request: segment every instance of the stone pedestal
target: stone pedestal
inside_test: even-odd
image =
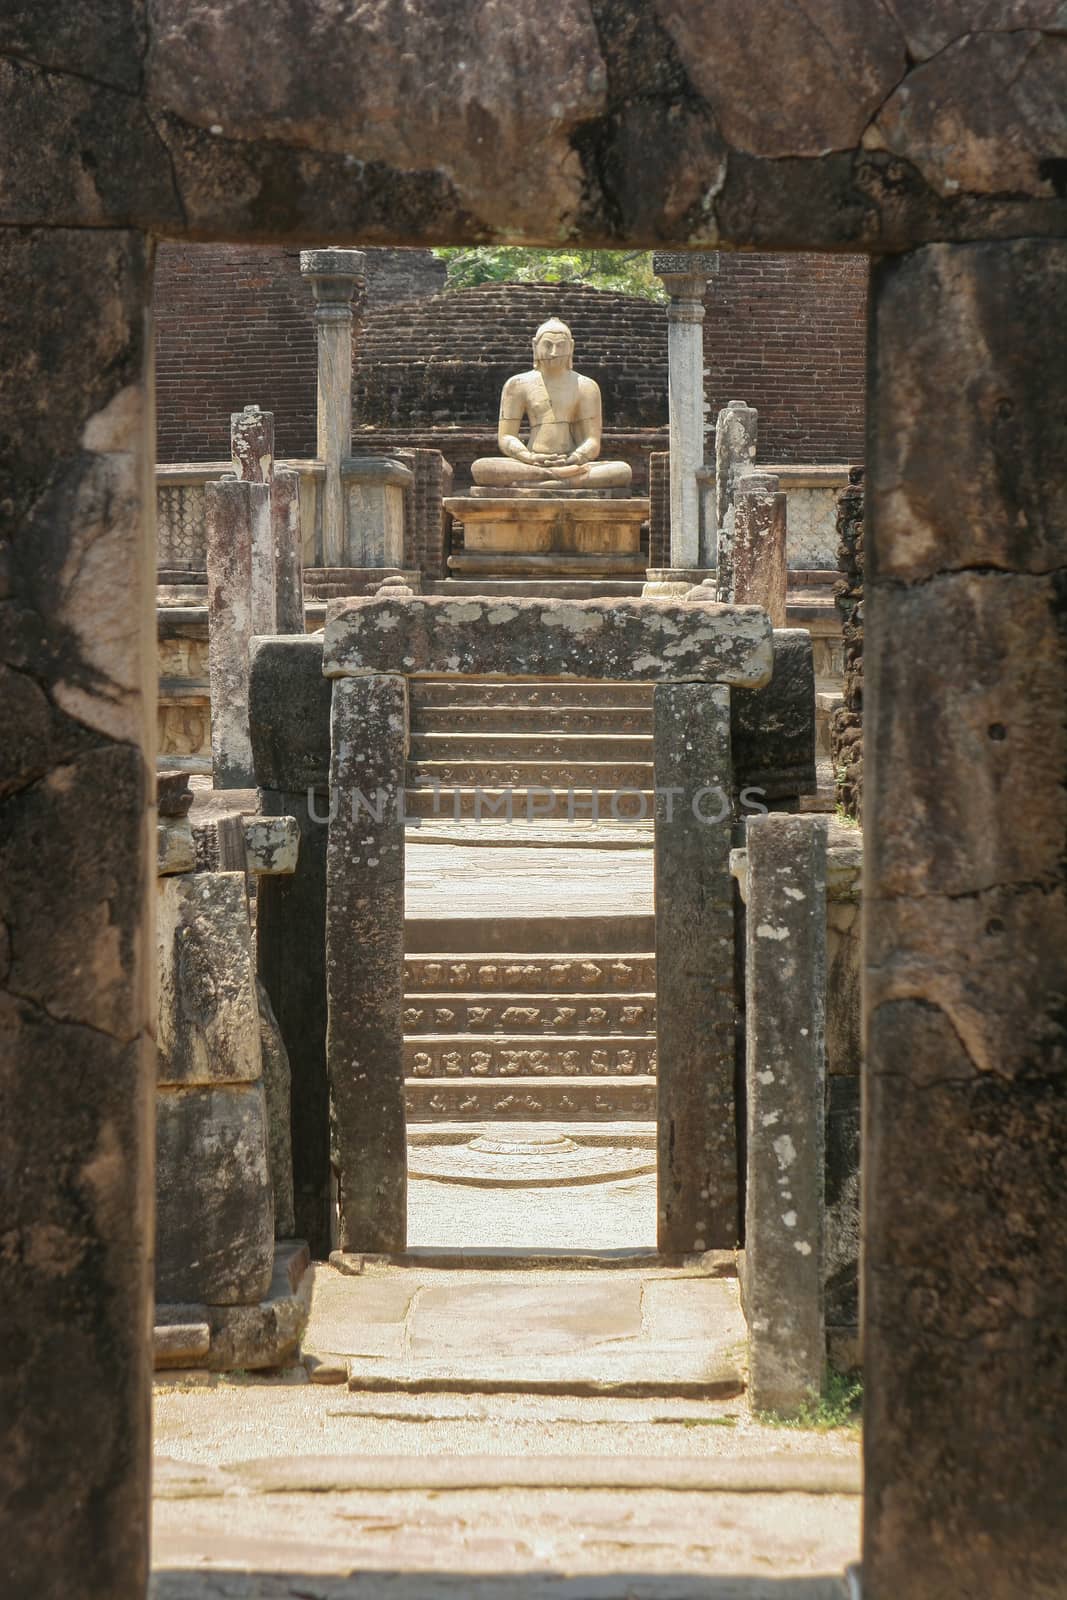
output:
[[[322,561],[324,565],[345,565],[345,497],[341,474],[342,462],[351,455],[352,427],[352,359],[353,297],[365,278],[365,254],[357,250],[332,248],[300,252],[301,273],[310,280],[315,301],[315,319],[318,362],[317,417],[317,455],[326,465],[325,479],[322,488]]]
[[[464,527],[464,548],[448,559],[453,572],[479,575],[644,576],[645,563],[640,546],[641,525],[648,517],[649,501],[642,497],[598,498],[554,496],[447,497],[443,505]]]
[[[406,681],[397,675],[345,678],[334,684],[331,719],[331,813],[327,851],[326,967],[328,1006],[327,1051],[338,1180],[340,1247],[348,1251],[398,1253],[406,1247],[406,1132],[403,1047],[404,956],[404,844],[403,791],[407,735]]]
[[[654,695],[654,779],[658,793],[655,832],[655,879],[658,1111],[658,1248],[667,1255],[733,1248],[739,1237],[735,1087],[735,1019],[732,880],[729,863],[733,811],[730,732],[730,689],[716,683],[657,683]]]
[[[404,564],[405,534],[405,498],[414,485],[414,474],[400,462],[387,457],[368,456],[347,458],[342,464],[341,475],[344,492],[345,526],[343,557],[333,565],[362,568],[401,568]]]
[[[703,550],[701,534],[701,499],[697,476],[704,464],[705,415],[703,333],[704,301],[708,277],[718,269],[718,254],[698,252],[654,252],[653,269],[669,290],[668,328],[671,544],[670,553],[671,565],[693,567],[705,560],[714,562],[714,549]]]

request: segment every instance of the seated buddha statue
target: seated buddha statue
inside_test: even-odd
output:
[[[471,465],[474,484],[491,489],[541,489],[548,494],[568,490],[603,490],[630,486],[631,466],[621,461],[599,462],[602,430],[601,394],[596,381],[572,370],[574,340],[566,324],[553,318],[540,325],[533,338],[534,369],[508,378],[502,391],[498,430],[499,456],[478,459]],[[524,419],[529,417],[529,439],[525,444],[518,434]]]

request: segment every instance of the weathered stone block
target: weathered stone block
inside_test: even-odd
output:
[[[238,873],[196,873],[161,880],[157,914],[159,965],[158,1073],[159,1084],[208,1084],[257,1080],[261,1072],[259,1028],[251,938],[244,877]]]
[[[337,811],[329,826],[327,853],[326,973],[328,1004],[327,1055],[337,1152],[341,1249],[399,1252],[406,1246],[406,1142],[403,1045],[404,865],[403,789],[407,722],[406,683],[398,676],[342,679],[334,688],[331,724],[331,796]]]
[[[324,790],[329,783],[331,682],[323,676],[323,642],[321,637],[297,635],[253,640],[250,651],[249,714],[252,752],[257,782],[261,789],[304,793],[311,788]]]
[[[772,667],[771,628],[765,614],[755,608],[710,605],[698,608],[644,600],[562,600],[419,597],[398,601],[381,597],[331,602],[327,614],[323,670],[330,677],[376,674],[512,676],[518,663],[529,676],[665,682],[686,679],[756,686],[768,681]]]
[[[835,1076],[827,1080],[824,1271],[825,1320],[827,1329],[856,1329],[859,1323],[859,1271],[861,1240],[860,1194],[861,1114],[859,1077]]]
[[[196,849],[191,825],[188,818],[164,818],[157,825],[157,874],[161,876],[191,872],[196,863]]]
[[[296,819],[288,816],[262,817],[246,820],[243,829],[246,868],[249,873],[259,876],[292,874],[296,869],[298,858],[300,833]]]
[[[737,476],[732,546],[732,587],[729,597],[735,603],[757,605],[766,610],[775,628],[784,628],[786,623],[787,583],[786,526],[786,496],[779,491],[779,478],[774,474],[749,470]]]
[[[739,1235],[734,1050],[733,890],[729,867],[733,790],[730,755],[730,690],[715,684],[657,685],[654,698],[654,770],[656,789],[681,791],[667,816],[661,797],[655,828],[655,924],[657,991],[658,1131],[658,1239],[661,1252],[685,1254],[735,1246]]]
[[[157,1097],[156,1298],[162,1303],[251,1304],[263,1298],[269,1286],[274,1265],[274,1229],[267,1141],[266,1101],[262,1082],[211,1087],[162,1089]]]
[[[826,874],[826,819],[771,814],[747,822],[746,964],[745,969],[747,1139],[746,1143],[745,1308],[749,1326],[750,1395],[754,1409],[793,1410],[821,1387],[826,1356],[824,1314]]]
[[[281,1367],[298,1359],[300,1342],[308,1322],[312,1287],[309,1250],[305,1242],[297,1239],[278,1240],[275,1246],[273,1272],[266,1294],[256,1303],[227,1305],[209,1304],[156,1304],[155,1340],[157,1369],[187,1366],[214,1371],[259,1370]]]
[[[771,680],[761,688],[731,690],[731,743],[735,791],[740,795],[750,790],[753,802],[775,801],[815,792],[817,786],[816,765],[815,682],[812,641],[807,629],[775,629],[773,636],[773,668]],[[709,591],[702,589],[693,592],[702,596]]]

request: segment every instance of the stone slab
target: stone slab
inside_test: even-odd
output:
[[[162,1304],[254,1305],[266,1295],[274,1267],[274,1229],[267,1142],[266,1104],[262,1082],[239,1085],[161,1089],[157,1096],[156,1295]]]
[[[771,627],[764,613],[755,608],[716,606],[695,608],[656,601],[626,600],[587,601],[421,597],[399,600],[378,597],[331,602],[327,609],[323,669],[329,678],[387,673],[416,676],[472,677],[523,676],[658,682],[692,678],[757,687],[769,680],[772,668]]]
[[[203,1085],[255,1081],[262,1073],[251,932],[244,877],[241,873],[200,872],[160,880],[157,909],[158,984],[157,1075],[160,1085]]]
[[[155,1346],[157,1371],[172,1368],[197,1368],[215,1372],[251,1371],[283,1367],[297,1358],[310,1310],[312,1283],[309,1249],[303,1240],[279,1240],[274,1248],[273,1267],[263,1298],[255,1304],[230,1306],[165,1303],[156,1306]],[[195,1353],[187,1332],[193,1328],[198,1331]],[[202,1335],[201,1330],[207,1334],[206,1348]]]
[[[161,876],[179,874],[192,871],[196,863],[196,849],[189,817],[169,818],[160,819],[156,827],[157,847],[157,873]]]

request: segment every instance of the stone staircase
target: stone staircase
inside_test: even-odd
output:
[[[589,950],[573,954],[543,951],[442,951],[409,953],[406,959],[405,1060],[408,1117],[412,1121],[563,1120],[639,1120],[655,1116],[655,956],[647,950]],[[536,941],[536,918],[526,929],[531,943]]]
[[[502,683],[418,680],[411,684],[409,761],[406,774],[408,815],[425,818],[505,818],[509,797],[514,822],[593,818],[595,791],[597,816],[604,821],[623,821],[652,815],[652,700],[648,685],[517,681]]]
[[[574,915],[421,918],[407,923],[405,1039],[408,1115],[412,1121],[554,1120],[635,1120],[655,1116],[655,994],[653,917],[643,914],[587,915],[578,903]],[[614,823],[610,800],[617,788],[632,791],[616,805],[621,820],[645,797],[651,819],[652,711],[650,688],[631,684],[417,680],[411,683],[411,739],[407,777],[409,814],[451,825],[456,818],[500,824],[510,791],[515,826],[506,832],[515,846],[534,834],[530,822],[566,823],[569,805],[578,821],[590,818],[597,793],[602,821]],[[485,872],[493,871],[493,846],[485,845]],[[560,882],[560,905],[568,901],[568,884]],[[585,827],[582,843],[596,843]],[[467,843],[477,829],[462,829]]]

